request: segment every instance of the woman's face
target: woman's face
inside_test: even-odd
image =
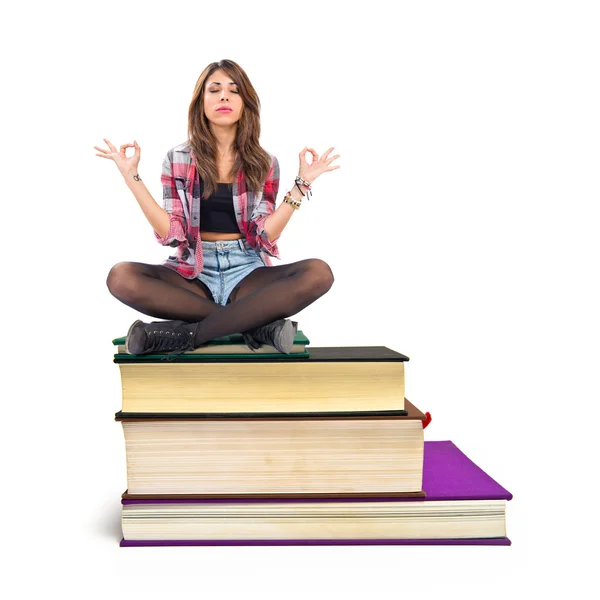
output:
[[[208,78],[205,86],[204,99],[204,111],[206,116],[209,121],[216,125],[225,126],[234,124],[240,119],[243,108],[243,103],[236,84],[233,81],[224,71],[218,69],[211,74]],[[219,110],[219,109],[227,108],[231,110]]]

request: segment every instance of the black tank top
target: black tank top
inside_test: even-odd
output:
[[[229,233],[240,233],[235,214],[233,204],[232,184],[217,182],[217,189],[216,193],[206,199],[201,198],[200,205],[200,225],[202,231]],[[203,185],[201,182],[201,196],[203,192]]]

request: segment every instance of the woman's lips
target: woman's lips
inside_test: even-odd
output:
[[[233,111],[230,109],[217,109],[217,112],[221,112],[228,113]]]

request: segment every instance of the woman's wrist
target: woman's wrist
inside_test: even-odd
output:
[[[123,177],[127,182],[132,181],[141,181],[141,176],[140,178],[138,170],[139,169],[135,168],[134,169],[130,169],[121,173]]]
[[[307,186],[300,182],[304,181],[299,175],[295,180],[293,185],[286,193],[283,202],[291,206],[294,210],[298,210],[300,208],[303,198],[308,194],[310,194],[311,190],[309,181]]]
[[[312,195],[312,182],[305,180],[301,175],[297,175],[294,183],[295,187],[299,190],[303,197],[307,197],[308,200],[310,200]]]
[[[294,200],[298,202],[301,202],[304,196],[303,195],[296,185],[294,184],[289,193],[293,199]]]
[[[291,189],[292,193],[296,191],[296,196],[293,197],[300,200],[307,195],[307,193],[311,191],[310,187],[300,182],[302,179],[299,175],[295,181],[293,186]]]

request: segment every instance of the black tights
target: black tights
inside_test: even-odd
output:
[[[226,307],[215,302],[208,287],[198,279],[189,280],[167,267],[134,262],[121,262],[112,267],[107,278],[107,285],[112,295],[125,304],[144,314],[165,320],[181,320],[191,323],[199,322],[196,333],[195,347],[217,337],[245,331],[297,313],[312,303],[330,289],[334,280],[329,264],[319,259],[308,259],[284,265],[257,268],[239,282],[230,295]]]

